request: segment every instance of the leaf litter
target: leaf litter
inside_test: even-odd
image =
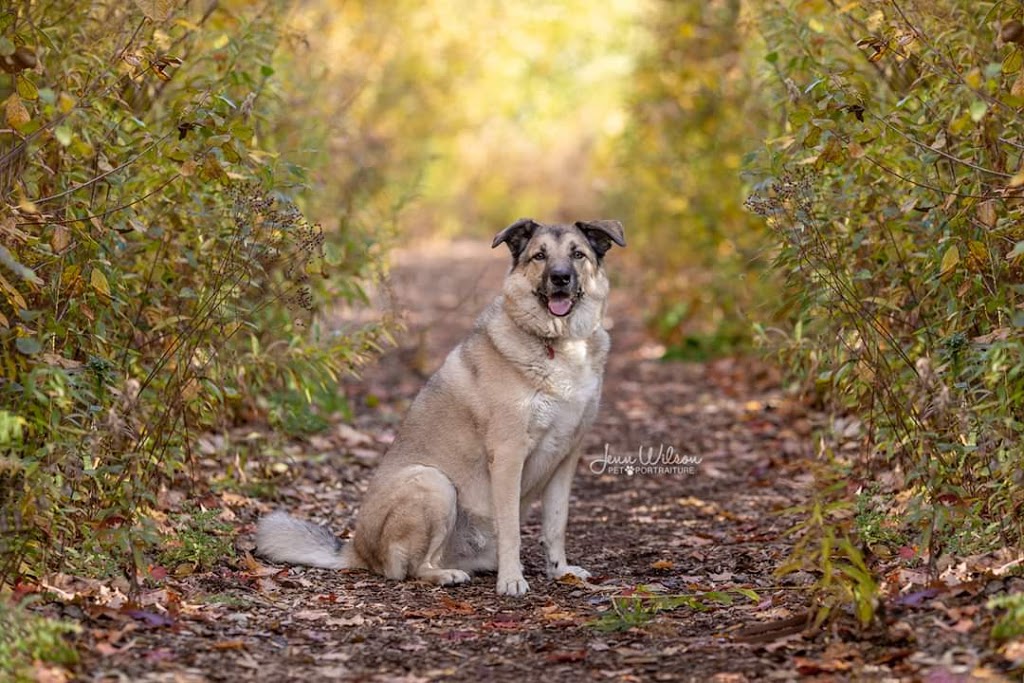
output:
[[[236,556],[186,572],[154,563],[138,588],[123,579],[96,580],[62,575],[18,588],[15,597],[43,615],[77,622],[84,628],[72,638],[81,658],[76,670],[38,664],[39,681],[182,680],[523,681],[760,680],[779,679],[1001,680],[1001,673],[1024,663],[1024,643],[1018,638],[995,648],[988,637],[995,615],[984,606],[989,597],[1024,592],[1020,554],[1010,551],[953,562],[931,580],[916,549],[902,548],[874,567],[884,587],[881,619],[866,632],[850,617],[813,629],[807,587],[815,577],[805,571],[780,579],[773,574],[792,546],[784,533],[794,520],[783,511],[808,500],[813,427],[822,417],[781,391],[778,372],[755,360],[728,357],[699,364],[663,363],[652,352],[635,296],[615,291],[613,342],[600,417],[589,436],[574,488],[568,543],[571,558],[591,571],[592,579],[543,579],[537,511],[524,520],[523,558],[533,592],[518,600],[495,596],[492,576],[478,576],[466,587],[440,588],[413,582],[395,584],[368,573],[271,566],[252,555],[252,527],[259,515],[278,506],[326,523],[345,537],[376,461],[393,438],[395,426],[422,381],[423,362],[435,368],[496,290],[506,264],[483,247],[462,244],[459,249],[398,259],[391,286],[409,315],[405,336],[358,380],[344,379],[341,388],[352,406],[352,418],[311,436],[283,439],[257,424],[199,439],[200,471],[193,491],[161,492],[164,515],[198,499],[237,529]],[[703,459],[690,473],[597,473],[588,465],[606,450],[624,454],[661,445]],[[246,487],[215,487],[243,443],[277,444],[274,456],[250,459],[234,473],[243,485],[268,480],[274,501]]]

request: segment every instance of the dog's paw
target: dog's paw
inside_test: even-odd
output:
[[[499,576],[496,587],[496,591],[498,595],[512,596],[517,597],[525,595],[529,590],[529,585],[523,577],[504,578]]]
[[[470,575],[464,571],[455,569],[449,570],[440,570],[435,580],[438,585],[445,586],[459,585],[470,581]]]
[[[426,568],[422,568],[416,573],[416,578],[440,586],[450,586],[465,583],[470,581],[470,575],[464,571],[456,569],[438,569],[431,567]]]
[[[585,580],[591,577],[590,572],[578,566],[570,565],[563,565],[560,567],[554,568],[550,568],[548,572],[549,578],[556,580],[561,579],[567,576],[573,576],[581,580]]]

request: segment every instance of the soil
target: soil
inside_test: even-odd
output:
[[[966,589],[918,592],[906,581],[893,585],[873,625],[862,630],[848,614],[817,628],[810,623],[812,571],[775,575],[793,547],[786,530],[801,518],[791,509],[808,502],[815,465],[813,430],[825,419],[780,389],[780,373],[759,361],[730,357],[702,363],[663,363],[658,345],[649,337],[628,276],[614,276],[610,323],[614,349],[607,370],[602,409],[575,480],[568,539],[569,560],[594,574],[588,582],[555,582],[543,577],[537,510],[524,523],[524,563],[531,590],[524,598],[498,597],[493,574],[478,576],[467,586],[441,588],[414,582],[394,583],[369,573],[272,566],[250,555],[256,517],[277,506],[329,525],[346,537],[376,459],[385,451],[407,404],[498,288],[508,264],[505,252],[460,242],[400,251],[396,256],[390,291],[408,326],[378,362],[342,382],[353,415],[336,419],[324,433],[293,439],[275,465],[274,494],[262,500],[240,493],[208,493],[201,502],[221,508],[237,530],[237,555],[206,571],[176,572],[148,584],[140,602],[122,606],[92,589],[90,599],[62,603],[60,614],[81,620],[79,679],[90,681],[554,681],[998,680],[1013,656],[988,648],[985,595],[1014,589],[1016,579],[987,579]],[[600,469],[602,455],[636,456],[640,449],[675,453],[694,459],[671,472]],[[224,469],[214,435],[204,471]],[[611,253],[608,268],[616,274],[616,253]],[[340,311],[339,326],[355,315]]]

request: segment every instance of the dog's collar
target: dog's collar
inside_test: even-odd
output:
[[[549,359],[555,359],[555,351],[554,347],[553,340],[546,339],[542,339],[543,343]]]

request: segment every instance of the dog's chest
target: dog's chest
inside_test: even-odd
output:
[[[540,480],[547,478],[553,470],[570,451],[588,420],[592,420],[600,389],[600,375],[593,369],[584,347],[571,348],[564,352],[575,354],[552,364],[541,387],[533,396],[530,402],[529,437],[533,446],[527,460],[524,473],[527,487]]]

